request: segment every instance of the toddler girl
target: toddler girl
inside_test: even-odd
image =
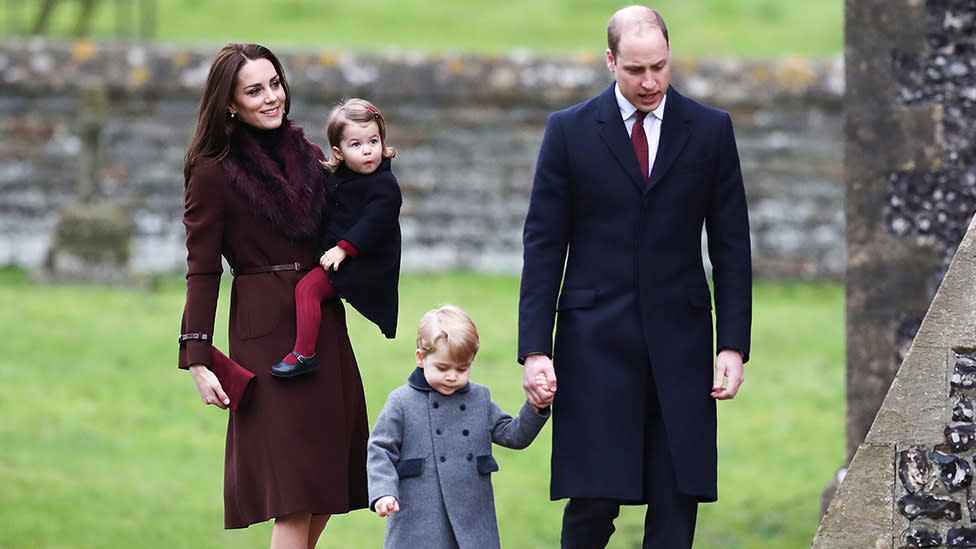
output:
[[[320,260],[321,268],[315,268],[302,278],[295,290],[296,304],[297,336],[293,350],[271,369],[272,376],[288,378],[315,371],[319,364],[314,352],[321,314],[321,301],[333,297],[342,297],[365,317],[376,324],[387,338],[395,337],[398,308],[398,289],[401,238],[398,218],[403,196],[391,168],[391,160],[396,154],[396,149],[386,146],[386,123],[378,109],[366,100],[354,98],[342,102],[333,109],[328,120],[327,135],[331,148],[331,158],[323,165],[334,172],[327,179],[327,200],[321,244],[325,251]]]

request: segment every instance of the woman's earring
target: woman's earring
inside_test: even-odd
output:
[[[230,117],[233,118],[231,119],[236,118],[236,113],[234,112],[230,112]]]

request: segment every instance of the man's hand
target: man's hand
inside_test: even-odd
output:
[[[535,381],[538,389],[549,396],[537,405],[530,403],[537,412],[551,405],[555,393],[549,386],[544,372],[539,372],[536,376]]]
[[[523,370],[523,389],[525,390],[526,398],[531,405],[538,410],[547,406],[551,403],[556,389],[556,377],[551,359],[543,354],[532,354],[525,358]],[[544,383],[540,382],[544,379]]]
[[[717,355],[715,366],[715,376],[711,396],[718,400],[726,400],[734,398],[744,380],[744,376],[742,355],[737,351],[729,349],[724,349]]]

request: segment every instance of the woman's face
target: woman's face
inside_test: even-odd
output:
[[[283,119],[286,94],[280,78],[271,62],[267,59],[262,58],[245,62],[238,72],[236,86],[229,110],[239,120],[256,128],[268,130],[280,127]]]

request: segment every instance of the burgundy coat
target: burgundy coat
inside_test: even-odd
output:
[[[367,506],[365,455],[368,426],[362,382],[346,330],[343,306],[339,300],[324,301],[317,346],[322,368],[313,375],[284,381],[270,377],[270,368],[291,350],[296,334],[294,288],[304,272],[292,271],[234,276],[231,288],[228,342],[229,356],[256,374],[240,409],[229,414],[225,461],[225,528],[239,528],[297,511],[325,514],[341,513]],[[222,270],[222,257],[235,270],[297,262],[318,265],[316,238],[324,195],[324,169],[317,163],[323,153],[289,123],[284,130],[281,145],[285,174],[245,131],[234,134],[231,154],[223,160],[203,159],[194,167],[186,187],[184,222],[187,233],[187,293],[181,333],[212,333]],[[179,367],[198,363],[210,365],[210,341],[189,341],[180,346]]]

